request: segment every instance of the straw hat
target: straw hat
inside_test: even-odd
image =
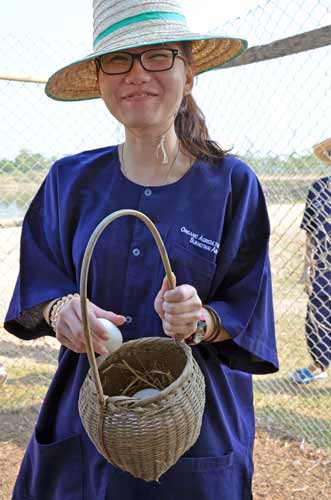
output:
[[[204,34],[191,32],[179,4],[174,0],[93,0],[94,20],[94,52],[83,58],[61,69],[51,76],[46,86],[46,94],[53,99],[68,101],[91,99],[100,97],[97,79],[94,58],[103,54],[146,45],[171,42],[192,41],[193,66],[195,75],[218,68],[228,61],[240,55],[247,47],[247,42],[241,39],[225,37],[218,34]]]
[[[331,164],[331,138],[329,138],[315,145],[314,145],[312,149],[315,156],[324,163],[328,165],[329,164]]]

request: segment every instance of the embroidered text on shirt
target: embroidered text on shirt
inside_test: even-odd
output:
[[[220,246],[218,242],[211,240],[202,235],[200,235],[191,231],[184,226],[182,227],[181,228],[181,232],[189,236],[190,238],[189,243],[193,245],[215,254],[217,254],[219,250],[219,246]]]

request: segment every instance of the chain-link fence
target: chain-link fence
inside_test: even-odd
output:
[[[211,135],[225,147],[247,160],[259,177],[265,190],[272,225],[271,254],[277,336],[281,367],[279,373],[265,377],[255,377],[255,404],[258,424],[274,429],[281,433],[300,438],[321,447],[331,447],[331,376],[308,384],[295,384],[290,378],[291,371],[312,364],[312,357],[326,369],[330,360],[331,262],[331,192],[327,168],[311,154],[311,146],[330,136],[331,96],[331,45],[323,47],[259,63],[231,68],[201,76],[194,92],[208,119]],[[59,103],[45,97],[42,84],[9,80],[0,80],[0,128],[2,149],[0,155],[0,318],[2,322],[15,280],[18,266],[20,223],[28,204],[55,157],[120,141],[122,133],[101,102]],[[316,0],[294,1],[266,1],[246,15],[222,26],[222,33],[248,38],[250,45],[259,45],[331,25],[331,7],[329,2]],[[9,75],[35,77],[46,76],[59,67],[89,52],[89,48],[38,40],[31,36],[31,40],[24,39],[24,46],[14,39],[1,39],[1,47],[8,48],[0,55],[1,73]],[[0,361],[14,366],[19,356],[28,358],[31,347],[21,346],[19,355],[7,335],[0,342]],[[42,365],[47,382],[55,364],[56,347],[50,342],[46,346],[38,363]],[[18,405],[27,400],[27,393],[20,394],[18,386],[16,400]],[[307,239],[308,245],[309,269],[304,267]]]

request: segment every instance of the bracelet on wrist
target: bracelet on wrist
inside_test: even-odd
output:
[[[202,306],[209,312],[212,318],[214,326],[213,330],[210,336],[203,341],[206,343],[210,343],[214,341],[218,338],[221,328],[221,321],[219,316],[214,309],[206,305]]]
[[[52,329],[56,332],[56,327],[59,313],[63,306],[67,304],[75,297],[79,297],[79,293],[75,293],[73,294],[69,294],[60,298],[53,303],[50,309],[49,314],[49,323]]]
[[[208,306],[203,305],[203,308],[208,311],[212,319],[213,324],[213,328],[210,336],[206,338],[207,324],[204,315],[202,314],[198,323],[196,332],[189,337],[184,340],[188,345],[193,346],[199,344],[200,342],[209,343],[213,342],[218,338],[221,328],[221,322],[219,317],[217,313],[213,309]]]
[[[56,304],[60,301],[62,297],[59,298],[54,300],[51,305],[48,312],[48,321],[47,321],[50,326],[51,324],[51,319],[53,311],[54,308]]]

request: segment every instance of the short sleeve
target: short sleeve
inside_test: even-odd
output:
[[[254,173],[246,166],[240,162],[232,177],[232,192],[228,210],[229,215],[220,249],[219,258],[210,301],[208,305],[218,313],[224,328],[231,336],[231,340],[210,344],[222,362],[234,369],[252,373],[267,373],[277,371],[278,365],[275,336],[271,276],[268,251],[270,229],[265,200],[261,187]]]
[[[42,321],[32,329],[19,320],[37,305],[78,290],[75,281],[75,276],[70,258],[64,250],[66,235],[61,232],[61,225],[59,219],[58,201],[59,197],[57,186],[57,170],[55,164],[30,205],[23,222],[20,247],[20,266],[19,273],[14,291],[5,320],[5,328],[10,332],[23,339],[31,339],[46,335],[53,335],[52,331],[45,321]]]

